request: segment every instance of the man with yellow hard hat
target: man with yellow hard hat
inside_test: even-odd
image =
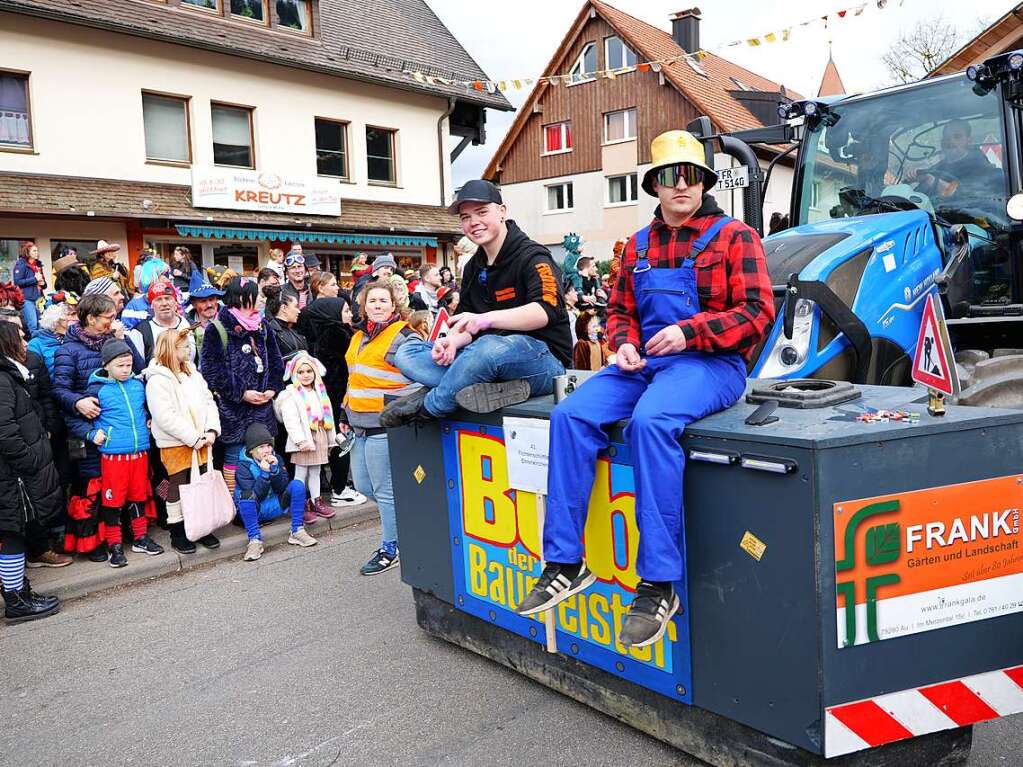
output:
[[[517,609],[524,616],[547,610],[592,584],[596,576],[585,566],[582,539],[598,453],[610,446],[606,426],[630,418],[625,436],[630,448],[635,484],[635,510],[640,536],[636,566],[640,581],[618,638],[626,647],[643,647],[659,640],[680,603],[674,585],[684,574],[683,480],[684,454],[680,440],[686,425],[735,404],[745,389],[746,362],[775,318],[772,291],[760,238],[752,228],[725,215],[708,193],[718,176],[706,162],[702,144],[688,132],[676,130],[658,135],[651,144],[652,166],[643,176],[642,189],[660,200],[652,223],[629,238],[608,306],[608,335],[617,363],[601,371],[558,405],[551,414],[547,509],[543,546],[547,564],[539,580]]]

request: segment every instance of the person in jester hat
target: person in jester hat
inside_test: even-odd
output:
[[[598,453],[610,445],[606,427],[628,417],[625,435],[633,457],[636,517],[639,530],[637,573],[640,579],[618,638],[625,647],[642,647],[658,642],[681,603],[674,587],[684,573],[683,481],[684,455],[680,440],[686,425],[733,405],[745,389],[746,364],[774,317],[772,290],[760,237],[753,229],[725,215],[707,192],[718,177],[706,160],[703,145],[687,131],[664,132],[652,141],[652,166],[643,179],[643,190],[660,201],[652,223],[629,239],[607,309],[607,331],[617,363],[601,370],[560,403],[551,414],[547,512],[543,545],[547,565],[538,581],[516,610],[526,616],[546,610],[592,584],[596,577],[585,565],[582,538]]]
[[[235,481],[234,497],[249,540],[243,559],[248,562],[258,560],[265,551],[259,524],[287,514],[291,516],[291,534],[287,543],[304,547],[316,545],[317,541],[304,529],[303,516],[306,499],[305,485],[299,480],[289,480],[283,459],[274,451],[274,438],[262,423],[254,422],[245,430],[244,449],[240,452]]]

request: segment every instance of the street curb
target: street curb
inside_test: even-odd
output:
[[[209,550],[198,544],[195,554],[180,554],[171,548],[168,532],[155,527],[150,534],[165,550],[164,555],[152,556],[131,552],[130,545],[125,545],[128,567],[116,569],[105,563],[90,562],[84,557],[74,557],[75,561],[68,567],[31,569],[25,572],[31,580],[33,590],[42,594],[58,596],[63,601],[76,599],[92,594],[199,568],[219,561],[242,558],[248,541],[243,528],[231,525],[217,531],[221,544],[220,548]],[[358,506],[336,508],[337,515],[330,520],[321,519],[306,528],[315,537],[378,519],[378,509],[373,501]],[[268,547],[285,544],[291,531],[285,516],[261,528],[264,541]]]

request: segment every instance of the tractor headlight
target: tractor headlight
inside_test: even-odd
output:
[[[792,338],[786,338],[783,332],[779,334],[763,366],[758,373],[759,378],[779,378],[786,377],[798,372],[800,367],[808,358],[816,307],[813,301],[801,298],[796,301],[794,316]]]

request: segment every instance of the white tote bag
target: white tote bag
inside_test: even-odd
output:
[[[190,483],[180,487],[180,496],[186,536],[190,541],[196,541],[231,522],[235,514],[235,505],[221,473],[214,469],[212,461],[212,448],[208,448],[207,472],[200,474],[198,459],[198,451],[193,451]]]

